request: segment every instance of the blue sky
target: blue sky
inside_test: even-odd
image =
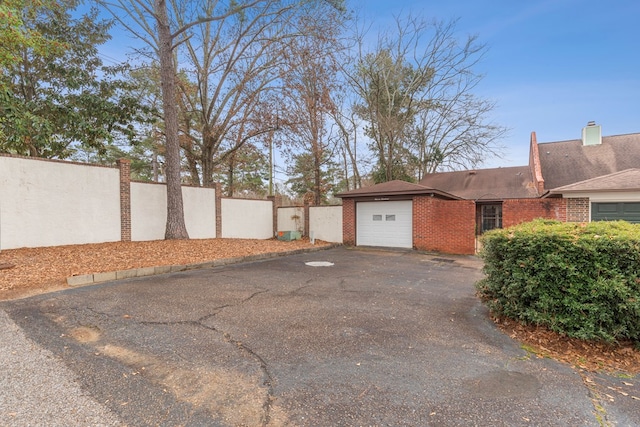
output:
[[[530,133],[536,131],[538,142],[553,142],[580,138],[582,127],[592,120],[601,125],[604,136],[640,132],[640,0],[534,0],[528,1],[508,0],[361,0],[362,8],[366,15],[384,22],[394,15],[410,12],[441,20],[459,19],[456,29],[461,37],[474,33],[489,49],[477,70],[486,76],[477,91],[477,95],[494,100],[498,104],[491,120],[510,129],[509,135],[501,142],[508,148],[504,158],[488,161],[484,167],[499,167],[527,165]]]
[[[411,13],[441,20],[459,19],[456,28],[461,39],[472,33],[489,48],[486,55],[476,71],[486,75],[475,93],[498,104],[489,120],[511,129],[501,143],[506,147],[505,158],[488,160],[483,167],[501,167],[527,165],[530,133],[536,131],[538,142],[553,142],[580,138],[582,127],[592,120],[601,125],[604,136],[640,132],[640,0],[368,0],[346,0],[349,9],[359,9],[366,18],[373,21],[372,29],[392,25],[394,15]],[[120,58],[128,46],[137,43],[124,34],[114,34],[114,39],[103,52],[107,57]]]

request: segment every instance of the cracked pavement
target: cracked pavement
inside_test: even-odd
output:
[[[471,257],[435,257],[414,252],[336,249],[263,261],[106,283],[2,303],[1,307],[22,330],[26,337],[64,363],[85,393],[125,425],[210,426],[371,426],[564,425],[596,426],[604,424],[640,425],[640,408],[603,400],[599,389],[620,380],[603,375],[590,376],[588,384],[578,372],[555,361],[533,357],[494,327],[481,303],[474,296],[474,282],[480,278],[479,262]],[[323,267],[305,266],[306,261],[329,261],[335,265]],[[625,379],[624,384],[636,383],[635,379]]]

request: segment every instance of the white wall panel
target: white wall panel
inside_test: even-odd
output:
[[[304,224],[305,220],[304,215],[304,207],[279,207],[277,213],[278,216],[277,221],[277,231],[298,231],[302,233],[304,232]]]
[[[222,222],[222,238],[268,239],[274,237],[273,226],[273,205],[271,201],[257,200],[235,199],[224,198],[221,200]]]
[[[131,224],[133,241],[159,240],[164,239],[166,225],[166,184],[131,182]],[[185,222],[189,237],[195,239],[216,238],[215,221],[215,190],[211,188],[182,187]]]
[[[132,241],[140,241],[159,240],[164,239],[166,224],[166,185],[162,184],[149,183],[131,182],[131,237]]]
[[[322,206],[318,207],[309,207],[309,235],[315,237],[313,238],[328,242],[339,243],[343,243],[343,233],[342,210],[342,206]]]
[[[8,249],[21,247],[34,247],[120,241],[120,206],[119,169],[58,162],[0,156],[0,249]]]

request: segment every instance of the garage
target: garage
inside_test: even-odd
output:
[[[591,217],[592,221],[604,221],[623,220],[634,223],[640,223],[640,202],[617,202],[595,203],[595,202],[591,204]]]
[[[400,201],[388,201],[358,202],[356,205],[356,244],[359,246],[375,246],[388,247],[413,248],[412,205],[412,200],[402,200]]]

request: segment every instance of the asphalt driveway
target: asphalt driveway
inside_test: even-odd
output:
[[[0,323],[12,325],[42,357],[29,366],[17,365],[25,376],[41,375],[44,363],[56,362],[49,377],[70,376],[70,386],[90,402],[75,406],[63,397],[57,409],[45,409],[61,425],[72,425],[72,415],[93,405],[101,425],[278,426],[551,426],[640,425],[640,405],[633,398],[637,385],[625,395],[605,391],[628,386],[636,379],[584,375],[560,363],[531,355],[494,327],[481,303],[474,296],[474,282],[482,276],[478,262],[469,257],[437,257],[410,252],[337,249],[217,268],[112,282],[2,303]],[[28,425],[28,415],[15,406],[34,404],[36,412],[54,403],[55,395],[44,399],[36,393],[14,386],[12,394],[24,393],[15,402],[0,393],[0,424]],[[6,390],[12,374],[4,372],[0,386]],[[13,360],[26,350],[18,349],[3,357]],[[331,266],[309,266],[311,261],[330,261]]]

